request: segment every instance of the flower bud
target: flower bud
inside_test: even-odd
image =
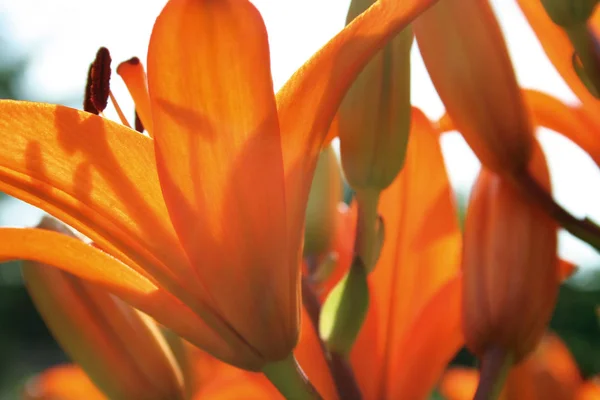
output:
[[[430,77],[454,124],[485,167],[499,174],[509,174],[525,169],[531,157],[534,139],[533,132],[500,28],[488,1],[474,0],[444,0],[437,3],[417,19],[413,25],[419,48]]]
[[[411,28],[406,28],[375,56],[370,61],[349,89],[339,109],[339,130],[342,165],[348,182],[353,189],[374,189],[379,192],[390,185],[403,166],[410,127],[411,114],[410,93],[410,52],[413,40],[413,34]],[[352,0],[346,22],[349,23],[372,4],[374,0]]]
[[[318,160],[310,192],[306,213],[304,253],[307,255],[319,255],[325,252],[329,249],[336,230],[337,210],[337,205],[342,199],[342,184],[338,160],[331,145],[322,150],[321,154]]]
[[[96,287],[91,283],[59,270],[36,262],[24,262],[22,269],[25,284],[34,304],[52,334],[71,359],[82,367],[97,387],[111,399],[182,399],[184,394],[182,375],[173,355],[154,321],[105,291]],[[49,218],[45,218],[38,227],[72,235],[67,227]]]
[[[540,0],[547,13],[554,23],[562,27],[567,28],[574,26],[574,25],[585,24],[587,20],[591,17],[598,2],[598,0]]]
[[[510,355],[514,362],[518,362],[534,349],[544,332],[553,310],[558,292],[559,273],[557,259],[557,227],[554,221],[541,210],[527,200],[511,182],[482,168],[472,193],[465,222],[462,266],[464,285],[463,308],[463,327],[467,346],[479,357],[493,347],[501,350]],[[537,146],[531,166],[530,172],[546,190],[550,191],[550,178],[542,151]]]

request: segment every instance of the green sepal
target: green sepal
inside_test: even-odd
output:
[[[369,294],[366,269],[360,257],[355,257],[349,271],[330,293],[323,306],[319,324],[319,332],[329,351],[344,355],[349,354],[363,324],[369,305]]]

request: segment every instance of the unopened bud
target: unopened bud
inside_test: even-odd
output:
[[[345,277],[339,282],[329,294],[323,306],[319,324],[319,331],[329,350],[344,355],[349,353],[362,327],[369,303],[369,293],[367,281],[367,271],[359,256],[354,258],[353,263]]]
[[[411,115],[410,92],[410,52],[413,40],[413,34],[411,28],[406,28],[375,56],[370,61],[349,89],[339,109],[339,132],[342,163],[345,175],[351,187],[356,190],[362,189],[380,191],[389,186],[403,166],[410,128]],[[372,4],[374,0],[352,0],[346,22],[349,23]]]
[[[304,253],[308,255],[319,255],[324,253],[329,250],[334,235],[336,230],[337,210],[337,205],[342,199],[342,184],[340,170],[337,158],[332,147],[328,146],[322,151],[317,163],[309,197],[306,213],[306,219]]]
[[[557,225],[551,218],[524,197],[511,182],[484,169],[480,174],[472,192],[465,223],[462,267],[464,284],[463,307],[463,328],[467,345],[479,358],[491,348],[498,348],[511,355],[516,363],[534,349],[542,336],[553,311],[558,293],[559,277],[557,258]],[[541,151],[537,146],[530,171],[545,189],[550,190],[550,179],[545,160]]]
[[[564,28],[569,28],[573,26],[586,23],[593,13],[596,6],[599,0],[541,0],[542,3],[548,15],[554,23]]]
[[[80,365],[99,389],[111,399],[182,399],[184,395],[182,375],[173,355],[154,321],[105,291],[88,282],[49,266],[34,262],[24,262],[22,269],[25,284],[36,308],[57,341],[74,362]],[[39,227],[71,235],[71,231],[59,222],[45,217]]]

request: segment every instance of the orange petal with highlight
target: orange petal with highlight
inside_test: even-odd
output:
[[[90,238],[100,247],[146,276],[150,275],[161,280],[162,284],[178,295],[185,295],[183,287],[194,281],[188,262],[171,224],[158,181],[152,144],[150,139],[111,121],[80,111],[61,106],[0,100],[0,140],[3,144],[0,148],[0,190],[39,207],[65,222]]]
[[[405,166],[391,186],[382,193],[379,209],[385,224],[385,239],[379,260],[370,278],[371,304],[367,319],[352,355],[353,364],[357,370],[359,382],[367,398],[378,398],[394,385],[391,380],[400,378],[392,375],[397,358],[409,364],[412,360],[404,359],[400,352],[404,350],[404,340],[410,329],[410,322],[419,316],[432,296],[457,273],[459,266],[461,239],[454,201],[438,140],[438,134],[422,112],[413,108],[412,124]]]
[[[202,283],[204,294],[226,322],[266,360],[280,360],[292,351],[297,339],[298,252],[287,241],[283,167],[279,129],[271,76],[269,50],[265,26],[259,13],[249,1],[225,0],[217,1],[173,0],[168,2],[157,20],[151,37],[148,55],[148,80],[154,127],[155,145],[160,183],[175,229]]]
[[[600,119],[594,119],[592,115],[588,114],[584,108],[566,105],[559,100],[541,92],[530,90],[524,90],[525,98],[533,117],[534,123],[560,133],[571,140],[589,154],[597,165],[600,166],[600,124]]]
[[[579,388],[576,395],[575,400],[600,400],[600,384],[596,377],[595,379],[591,379],[583,383]]]
[[[471,368],[452,367],[444,373],[444,374],[439,385],[439,390],[446,400],[471,400],[475,394],[479,380],[479,375],[478,370]]]
[[[553,334],[546,334],[532,355],[510,371],[505,385],[504,394],[507,399],[560,400],[567,400],[574,399],[575,394],[582,383],[577,364],[568,349],[559,337]]]
[[[302,313],[301,328],[299,342],[293,353],[298,361],[298,362],[310,381],[325,400],[337,400],[338,398],[336,389],[330,373],[329,368],[325,359],[320,340],[307,312],[303,306]]]
[[[451,279],[432,295],[421,311],[411,323],[403,342],[395,354],[390,355],[390,367],[387,372],[387,379],[389,398],[426,399],[448,364],[464,343],[461,325],[461,304],[462,290],[461,277],[457,275]]]
[[[79,400],[83,399],[90,400],[105,400],[107,399],[94,385],[80,367],[70,364],[64,364],[47,369],[40,374],[30,379],[26,384],[23,391],[23,400]]]
[[[579,78],[573,67],[573,60],[574,49],[567,35],[559,26],[555,24],[546,13],[541,1],[521,0],[516,0],[538,38],[546,54],[554,66],[571,89],[581,101],[586,112],[590,117],[594,119],[596,125],[600,125],[600,115],[597,110],[600,105],[600,101],[593,96]],[[600,14],[597,10],[591,20],[595,22],[596,34],[598,35],[600,28]]]
[[[246,348],[239,343],[226,341],[223,337],[215,332],[205,321],[211,321],[215,318],[207,309],[192,310],[169,292],[159,287],[152,281],[102,251],[80,241],[55,232],[37,229],[0,228],[0,262],[18,259],[34,261],[61,269],[88,281],[116,295],[134,307],[149,315],[199,347],[210,350],[215,356],[232,363],[244,355],[237,354]]]

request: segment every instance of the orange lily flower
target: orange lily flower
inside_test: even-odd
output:
[[[372,300],[366,321],[350,358],[353,369],[364,399],[400,398],[413,399],[426,399],[449,361],[463,343],[460,322],[461,284],[459,273],[461,239],[451,191],[436,133],[428,120],[419,110],[413,109],[412,116],[413,123],[408,146],[405,167],[390,187],[383,192],[379,208],[388,229],[380,258],[374,271],[369,277]],[[229,372],[219,372],[220,377],[215,377],[216,368],[204,358],[200,360],[199,370],[204,371],[203,381],[210,380],[214,382],[199,392],[219,399],[245,397],[278,399],[282,397],[261,384],[261,375],[237,371],[230,367],[219,364]],[[322,352],[311,325],[306,323],[295,354],[311,380],[321,378],[314,383],[325,399],[337,399],[329,372],[324,364]]]
[[[592,391],[586,387],[592,384],[583,382],[577,365],[568,349],[558,336],[549,333],[545,335],[535,351],[520,365],[511,370],[498,400],[557,400],[580,399],[584,392]],[[444,375],[439,386],[441,394],[448,400],[463,400],[472,399],[476,389],[480,374],[475,369],[454,367],[449,369]]]
[[[488,1],[474,0],[447,0],[438,3],[415,21],[413,27],[420,51],[431,79],[452,120],[476,155],[487,168],[499,174],[510,174],[522,171],[528,165],[533,149],[533,130],[530,124],[503,37],[498,23]]]
[[[55,233],[31,229],[0,229],[0,259],[30,259],[62,268],[107,289],[218,358],[241,368],[258,371],[268,363],[285,359],[297,343],[299,316],[299,267],[305,208],[316,160],[329,125],[348,86],[373,54],[436,0],[379,1],[334,38],[296,73],[276,96],[273,91],[265,26],[257,10],[247,0],[170,0],[157,19],[150,42],[147,79],[153,140],[98,116],[55,105],[0,101],[0,190],[45,209],[93,240],[100,250]]]

